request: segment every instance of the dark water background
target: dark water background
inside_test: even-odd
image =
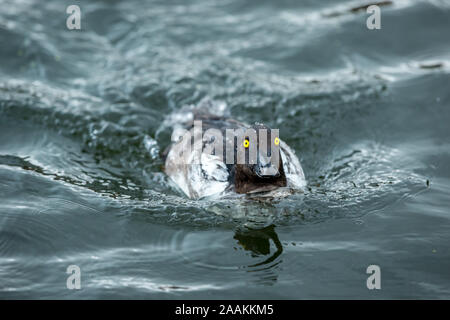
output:
[[[362,1],[245,1],[241,0],[153,1],[74,1],[1,0],[0,17],[0,298],[265,298],[450,298],[450,1],[393,0],[393,4],[381,7],[381,30],[367,30],[365,10],[350,10],[368,2]],[[167,182],[159,152],[169,144],[171,114],[183,106],[197,103],[205,97],[226,103],[231,116],[246,122],[263,121],[280,130],[281,137],[297,152],[309,183],[305,193],[270,203],[239,201],[190,201]],[[81,31],[66,29],[66,6],[78,4],[82,12]],[[366,289],[366,267],[372,264],[381,266],[381,290]],[[81,290],[66,289],[66,268],[73,263],[81,268]]]

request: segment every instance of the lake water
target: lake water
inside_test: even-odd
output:
[[[68,1],[2,0],[0,18],[0,298],[77,299],[105,298],[196,299],[401,298],[450,298],[450,1],[394,0],[381,6],[381,30],[368,30],[365,1],[245,1],[241,0],[153,1],[72,1],[81,8],[81,30],[68,30],[66,25]],[[226,110],[236,119],[247,122],[260,121],[280,130],[280,137],[297,151],[308,181],[306,192],[270,202],[238,200],[189,200],[167,180],[160,153],[170,143],[171,115],[184,106],[195,105],[205,98],[226,104]],[[69,290],[66,286],[68,265],[80,266],[82,290]],[[381,289],[368,290],[366,268],[372,264],[381,267]]]

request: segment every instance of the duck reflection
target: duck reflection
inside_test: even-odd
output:
[[[244,250],[251,251],[253,257],[264,256],[270,256],[263,261],[253,265],[247,267],[255,267],[265,265],[270,263],[280,256],[283,251],[283,247],[281,243],[275,230],[275,225],[271,225],[261,229],[243,228],[236,230],[234,237],[238,242],[238,243]],[[273,252],[271,252],[271,239],[277,249]]]

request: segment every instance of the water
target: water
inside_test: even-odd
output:
[[[396,1],[381,8],[381,30],[367,30],[365,11],[350,10],[367,2],[361,1],[247,1],[237,0],[215,1],[76,1],[82,12],[81,31],[66,29],[66,1],[2,0],[0,24],[0,298],[190,298],[264,298],[450,298],[450,127],[450,3],[446,1]],[[204,97],[225,104],[233,117],[244,122],[261,121],[281,130],[280,136],[299,154],[309,184],[305,192],[274,202],[235,200],[189,200],[170,184],[162,170],[163,162],[159,154],[170,143],[170,116],[182,107],[199,103]],[[381,268],[381,290],[368,290],[366,268],[373,263]],[[67,290],[67,266],[76,264],[81,270],[81,290]]]

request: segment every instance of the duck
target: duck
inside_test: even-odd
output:
[[[172,133],[171,142],[164,153],[165,160],[164,171],[176,188],[180,190],[190,199],[216,198],[234,195],[240,196],[277,197],[283,197],[296,192],[302,192],[306,185],[306,181],[303,169],[293,149],[288,146],[279,136],[279,130],[270,127],[262,123],[256,122],[250,125],[227,116],[212,114],[205,110],[196,111],[184,116],[188,119],[183,126],[175,128]]]

